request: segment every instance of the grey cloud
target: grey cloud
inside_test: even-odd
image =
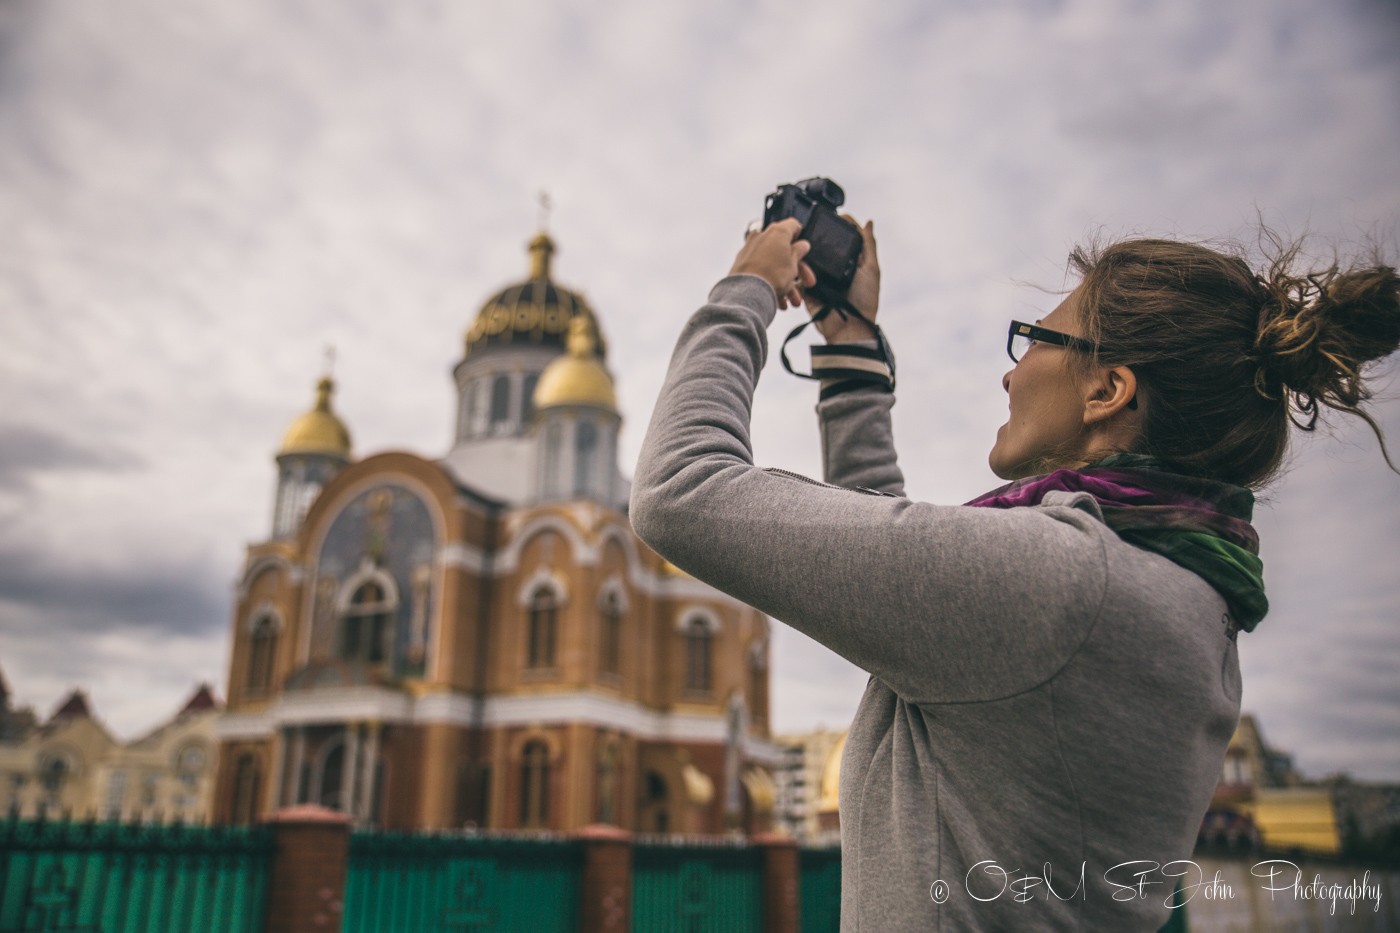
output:
[[[31,480],[37,474],[52,472],[85,471],[126,471],[138,468],[141,464],[138,458],[118,450],[97,448],[79,443],[60,433],[25,425],[0,425],[0,489],[21,490],[28,488]]]
[[[94,566],[65,556],[46,554],[9,542],[0,544],[0,630],[41,630],[46,638],[66,641],[120,631],[180,634],[198,634],[217,630],[227,622],[232,598],[227,575],[222,575],[200,562],[161,564],[140,563],[140,547],[133,548],[135,561],[125,566]],[[133,528],[133,537],[139,539],[140,531]]]

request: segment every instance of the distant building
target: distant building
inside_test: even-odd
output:
[[[93,713],[85,693],[74,689],[47,721],[8,735],[0,744],[0,811],[26,817],[67,815],[108,820],[153,819],[197,822],[209,819],[217,750],[214,725],[220,709],[208,686],[200,687],[175,717],[141,738],[124,744],[113,737]],[[5,714],[12,714],[5,696]]]
[[[15,708],[12,704],[12,700],[8,685],[0,671],[0,745],[19,742],[37,727],[38,722],[32,708],[28,707]]]
[[[1356,781],[1345,775],[1337,775],[1327,779],[1336,808],[1346,854],[1362,857],[1400,859],[1400,785]]]
[[[215,812],[221,821],[247,822],[277,808],[307,801],[342,810],[361,825],[406,829],[483,828],[569,830],[595,821],[647,832],[710,833],[767,828],[771,821],[777,748],[768,739],[769,625],[765,615],[677,571],[639,541],[625,516],[629,485],[616,464],[620,414],[599,322],[586,300],[551,279],[552,240],[542,233],[530,243],[530,276],[487,299],[467,331],[462,359],[452,371],[457,409],[452,447],[440,459],[393,451],[355,460],[348,430],[332,407],[333,383],[322,379],[314,408],[291,424],[277,455],[278,474],[271,537],[249,548],[233,611],[227,711],[220,725],[223,751]],[[384,391],[392,391],[393,373],[378,373]]]
[[[821,729],[814,732],[779,736],[774,739],[783,750],[783,759],[777,774],[777,823],[801,843],[817,845],[838,844],[840,837],[839,814],[839,786],[841,761],[847,732]]]
[[[1242,715],[1227,749],[1220,780],[1198,836],[1202,844],[1216,848],[1264,848],[1272,851],[1338,855],[1343,849],[1333,790],[1329,786],[1304,781],[1293,768],[1291,756],[1267,745],[1258,724],[1252,714]]]

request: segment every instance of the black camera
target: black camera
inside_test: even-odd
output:
[[[763,226],[792,217],[803,225],[799,238],[810,242],[811,248],[804,259],[816,276],[816,285],[805,291],[828,305],[843,302],[853,279],[863,244],[859,227],[838,215],[837,210],[844,202],[844,191],[834,181],[819,176],[783,186],[766,197]]]

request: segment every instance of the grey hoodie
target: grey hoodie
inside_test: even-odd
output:
[[[1051,492],[1039,507],[1003,510],[934,505],[905,499],[891,433],[892,394],[868,388],[837,395],[818,404],[827,483],[823,485],[755,467],[749,436],[752,395],[767,353],[766,329],[777,313],[773,289],[757,276],[723,279],[682,331],[644,443],[632,491],[631,522],[644,541],[683,570],[821,642],[871,674],[847,739],[840,786],[843,931],[1081,930],[1154,931],[1167,921],[1174,885],[1200,882],[1188,860],[1239,713],[1239,660],[1221,596],[1194,573],[1117,538],[1088,494]]]

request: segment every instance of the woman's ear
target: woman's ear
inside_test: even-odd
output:
[[[1137,395],[1138,386],[1135,374],[1127,366],[1116,366],[1099,370],[1089,383],[1083,418],[1085,425],[1095,425],[1106,421],[1124,409],[1135,411],[1138,407]]]

